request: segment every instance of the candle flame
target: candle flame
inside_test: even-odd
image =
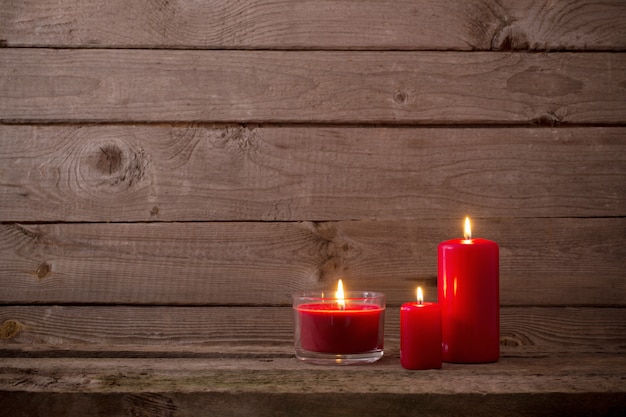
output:
[[[417,292],[416,290],[417,298],[417,303],[419,304],[423,304],[424,302],[423,292],[421,287],[417,287]]]
[[[464,232],[464,236],[465,240],[470,240],[471,238],[471,227],[469,217],[466,217],[465,220]]]
[[[336,299],[340,309],[345,309],[345,302],[343,284],[341,279],[339,279],[338,282],[337,286],[337,290],[335,294]]]

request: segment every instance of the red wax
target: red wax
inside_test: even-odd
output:
[[[297,307],[300,329],[300,342],[302,349],[310,351],[323,353],[346,354],[363,353],[383,348],[383,333],[378,331],[383,327],[384,309],[379,306],[368,304],[357,304],[348,302],[343,310],[339,309],[336,303],[318,303],[302,304]]]
[[[442,310],[442,331],[443,361],[457,363],[479,363],[494,362],[499,359],[499,251],[497,243],[484,239],[476,238],[474,239],[455,239],[440,243],[438,249],[438,300]]]
[[[400,352],[401,364],[404,368],[413,370],[430,369],[439,369],[442,365],[441,309],[437,303],[426,303],[420,304],[413,302],[411,303],[405,303],[401,306],[400,317],[400,322],[401,330],[400,337],[401,341]]]

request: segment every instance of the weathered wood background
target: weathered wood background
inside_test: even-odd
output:
[[[340,381],[346,396],[331,395],[325,415],[391,411],[376,404],[376,394],[394,403],[394,415],[410,415],[416,401],[431,415],[445,415],[482,404],[476,414],[520,413],[617,414],[626,410],[626,271],[626,1],[491,0],[336,1],[0,0],[0,369],[0,406],[14,415],[69,411],[73,416],[97,409],[103,415],[194,415],[206,409],[221,415],[272,415],[296,408],[306,416],[320,413],[315,403]],[[474,235],[498,241],[501,249],[502,362],[488,367],[445,366],[440,373],[426,372],[435,385],[415,388],[398,364],[399,307],[422,284],[430,301],[436,298],[437,244],[460,235],[464,215],[473,217]],[[350,288],[377,290],[387,293],[386,357],[379,365],[355,371],[313,368],[295,362],[291,355],[292,333],[290,294],[302,290],[331,288],[340,276]],[[246,380],[236,368],[253,368],[259,379]],[[176,369],[206,368],[215,369],[194,377]],[[582,366],[565,372],[563,356]],[[134,369],[126,357],[146,359]],[[458,409],[445,404],[455,394]],[[374,384],[362,387],[358,381],[373,378]],[[452,380],[459,385],[438,390]]]

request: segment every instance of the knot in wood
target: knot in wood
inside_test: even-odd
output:
[[[491,49],[498,51],[517,51],[530,50],[530,44],[525,33],[515,26],[510,26],[503,26],[497,29],[493,36],[491,43]]]
[[[44,262],[40,264],[36,270],[36,274],[39,279],[43,279],[48,276],[51,272],[52,268],[51,267],[47,262]]]
[[[15,320],[5,320],[0,327],[0,339],[6,340],[11,339],[15,337],[20,333],[23,328],[22,324]]]
[[[88,158],[85,165],[81,166],[81,181],[93,187],[100,184],[98,191],[110,191],[110,187],[116,187],[115,191],[119,191],[119,186],[129,188],[144,178],[146,172],[149,165],[149,158],[140,147],[132,147],[123,142],[118,143],[110,143],[90,148]]]
[[[245,126],[240,126],[236,127],[228,127],[221,136],[228,146],[234,146],[242,153],[246,153],[250,151],[255,151],[258,147],[256,129],[252,129]]]
[[[398,104],[405,104],[408,100],[409,96],[407,92],[401,91],[397,91],[394,95],[394,101]]]
[[[550,111],[539,116],[532,120],[532,124],[541,125],[553,127],[559,126],[563,121],[567,113],[566,111]]]
[[[106,145],[102,147],[101,146],[100,151],[99,158],[97,159],[96,166],[99,171],[105,174],[111,175],[115,173],[120,170],[122,159],[122,152],[117,146],[113,145]]]

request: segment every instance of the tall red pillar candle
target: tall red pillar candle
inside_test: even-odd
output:
[[[401,364],[404,368],[412,370],[437,369],[441,368],[442,364],[441,312],[440,307],[437,303],[424,303],[420,288],[418,287],[417,302],[404,303],[401,307],[400,314],[400,352]]]
[[[494,241],[471,237],[470,220],[466,217],[465,238],[445,241],[438,245],[438,298],[442,311],[442,337],[443,361],[455,363],[484,363],[498,361],[500,352],[499,337],[499,247]]]

